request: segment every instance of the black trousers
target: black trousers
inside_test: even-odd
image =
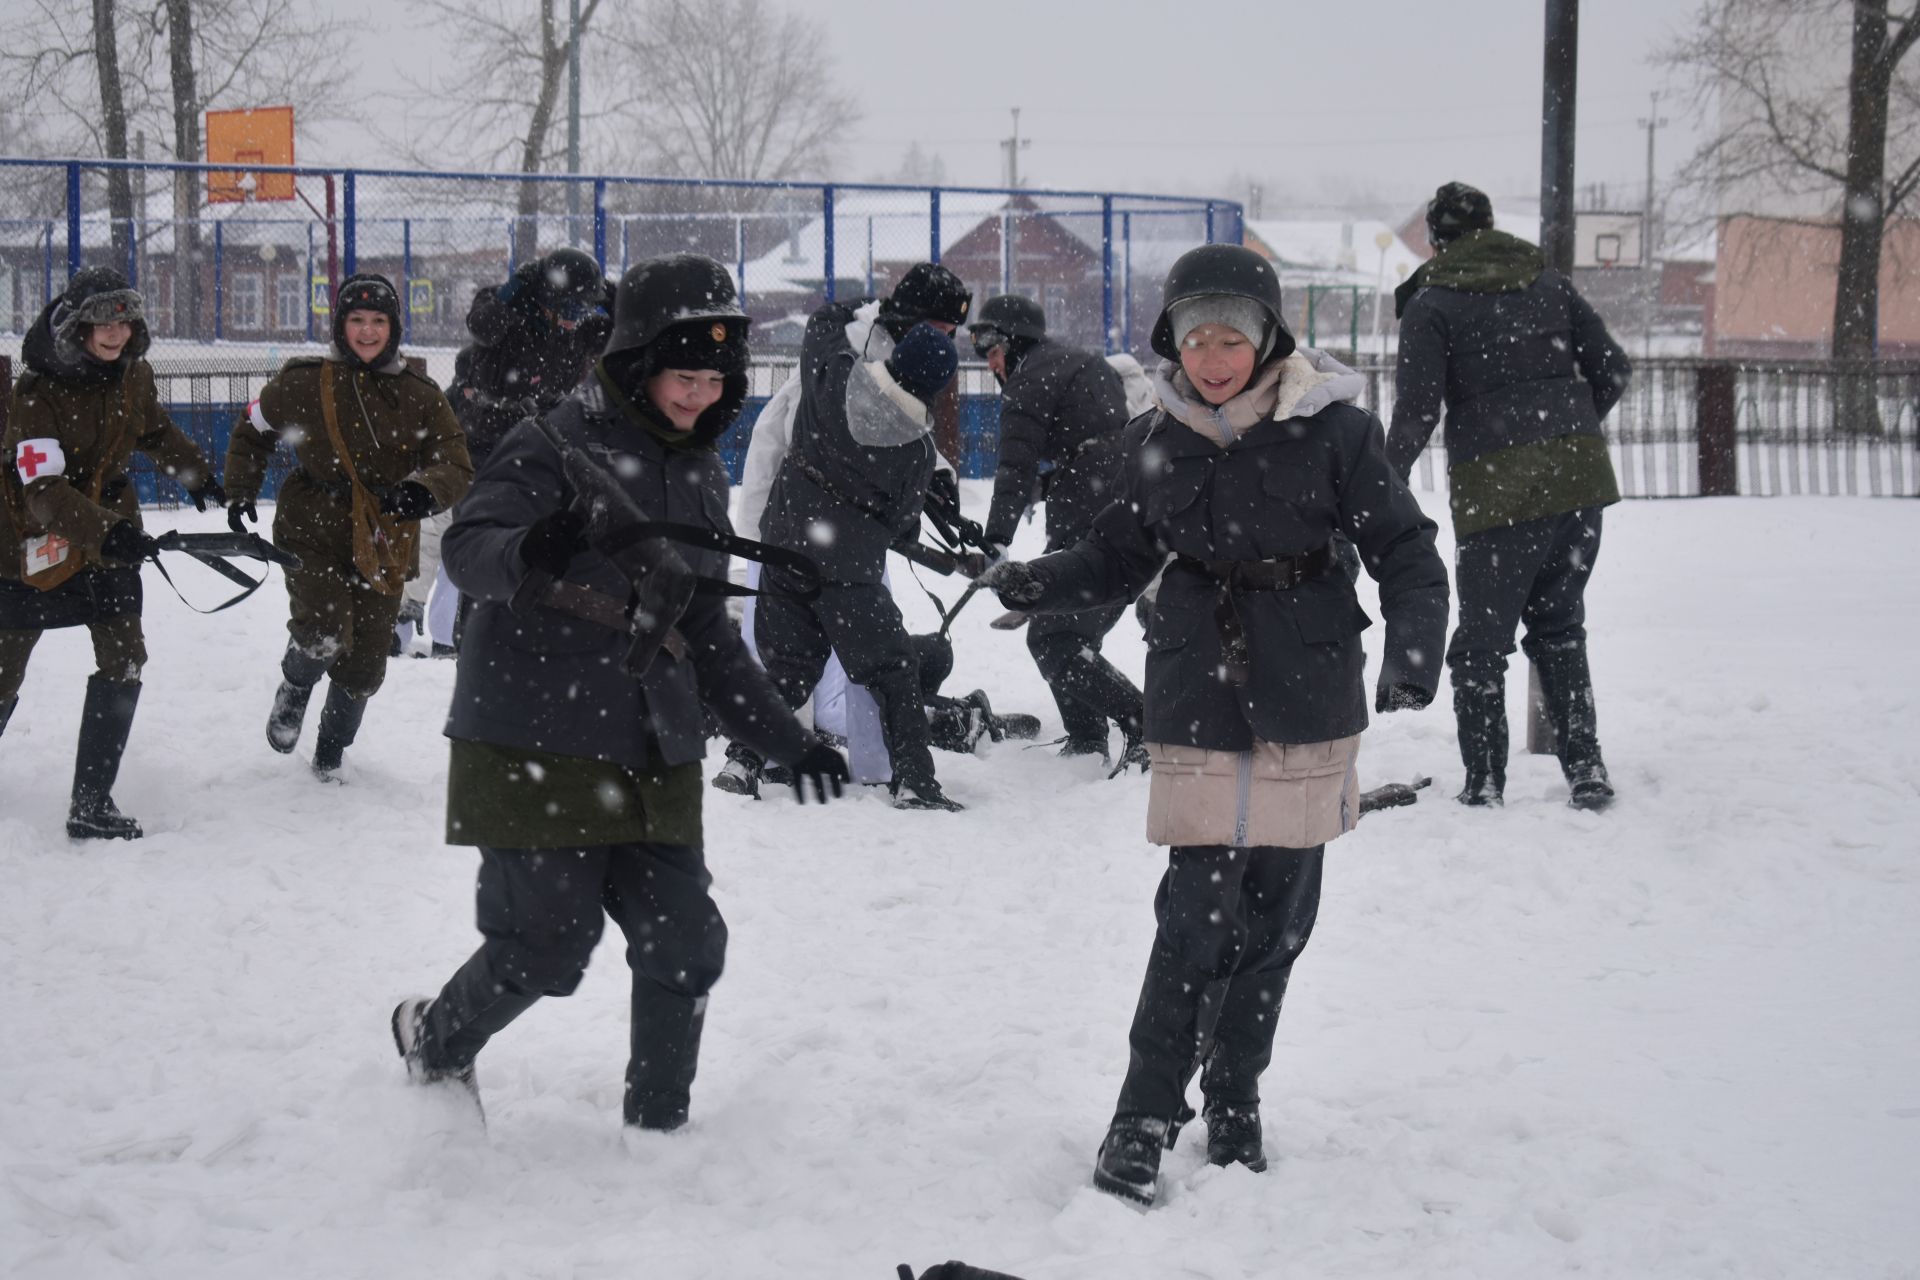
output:
[[[1453,681],[1498,682],[1503,678],[1519,624],[1525,623],[1524,651],[1537,662],[1542,651],[1585,647],[1584,593],[1600,548],[1603,508],[1593,507],[1477,533],[1461,540],[1456,551],[1455,588],[1458,600],[1458,623],[1448,646],[1447,659]]]
[[[709,892],[711,879],[698,846],[627,844],[580,848],[482,849],[475,910],[483,944],[447,983],[428,1011],[423,1059],[431,1069],[459,1069],[471,1063],[487,1041],[543,996],[567,996],[577,988],[609,914],[625,934],[632,979],[631,1050],[627,1074],[626,1122],[664,1128],[685,1117],[708,992],[723,971],[728,930]]]
[[[935,779],[919,673],[919,657],[890,592],[881,584],[825,584],[816,600],[805,602],[792,593],[787,576],[771,568],[762,577],[762,593],[756,605],[755,634],[762,663],[789,706],[797,708],[812,695],[831,653],[837,653],[850,681],[866,687],[878,703],[893,776],[896,784],[917,784]]]
[[[1173,1120],[1183,1108],[1187,1083],[1199,1068],[1207,1101],[1251,1105],[1259,1101],[1258,1080],[1270,1061],[1277,1019],[1293,964],[1307,945],[1319,905],[1324,845],[1301,850],[1272,847],[1175,846],[1155,898],[1157,932],[1129,1036],[1130,1058],[1115,1114]]]
[[[1141,691],[1100,653],[1104,638],[1126,611],[1125,604],[1066,613],[1032,615],[1027,624],[1026,645],[1055,700],[1067,736],[1073,743],[1099,746],[1104,753],[1109,721],[1119,725],[1124,733],[1137,737],[1142,730],[1143,706]]]

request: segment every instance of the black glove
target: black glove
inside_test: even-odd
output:
[[[957,516],[960,511],[960,493],[956,473],[936,466],[928,482],[929,503],[948,510]]]
[[[840,752],[823,742],[816,742],[790,766],[793,787],[797,803],[805,803],[805,784],[811,780],[817,803],[827,803],[829,786],[834,798],[842,797],[845,784],[851,780],[848,764]]]
[[[380,513],[404,520],[419,520],[434,513],[435,503],[433,495],[424,485],[412,480],[404,480],[386,490],[380,498]]]
[[[101,551],[106,558],[130,564],[137,564],[144,560],[157,556],[158,548],[155,539],[147,535],[130,521],[123,519],[112,526],[102,541]]]
[[[992,588],[1003,607],[1016,610],[1027,609],[1039,602],[1045,594],[1049,584],[1047,576],[1028,562],[1006,561],[990,569],[979,579]]]
[[[229,501],[227,509],[230,529],[237,534],[246,534],[245,523],[257,523],[258,518],[254,500],[250,499]]]
[[[1432,692],[1413,685],[1401,683],[1389,686],[1383,685],[1377,690],[1375,710],[1378,714],[1407,709],[1419,710],[1429,706],[1434,696]]]
[[[574,555],[586,548],[585,518],[570,508],[562,508],[542,517],[529,526],[523,536],[519,551],[521,559],[531,568],[543,571],[555,578],[563,577]]]
[[[210,502],[219,505],[225,505],[227,501],[226,492],[216,479],[210,476],[200,485],[187,491],[198,512],[204,512]]]

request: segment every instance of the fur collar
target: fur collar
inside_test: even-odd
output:
[[[1163,361],[1154,377],[1154,392],[1161,407],[1171,416],[1223,449],[1260,421],[1313,417],[1333,403],[1356,401],[1365,390],[1365,377],[1323,352],[1300,347],[1287,356],[1264,364],[1240,394],[1217,408],[1201,399],[1176,361]]]

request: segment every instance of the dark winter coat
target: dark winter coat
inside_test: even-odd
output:
[[[1247,751],[1258,741],[1275,744],[1323,743],[1355,735],[1367,725],[1361,633],[1370,623],[1346,574],[1334,563],[1290,590],[1243,590],[1231,594],[1249,645],[1250,674],[1243,686],[1228,681],[1218,612],[1223,594],[1218,580],[1178,556],[1205,561],[1255,561],[1320,552],[1338,532],[1351,538],[1377,582],[1387,624],[1380,687],[1413,686],[1431,697],[1440,674],[1448,607],[1447,571],[1434,546],[1436,530],[1388,462],[1380,422],[1370,413],[1325,391],[1335,376],[1316,372],[1303,354],[1289,356],[1273,415],[1239,432],[1225,446],[1156,408],[1121,467],[1116,497],[1076,546],[1031,562],[1048,581],[1039,609],[1068,610],[1133,597],[1167,564],[1150,622],[1144,687],[1147,741],[1221,751]]]
[[[1044,339],[1028,349],[1008,375],[1002,392],[998,466],[986,532],[988,540],[1004,546],[1011,542],[1021,517],[1039,489],[1046,503],[1047,548],[1053,551],[1080,539],[1110,499],[1119,460],[1119,437],[1128,420],[1124,383],[1116,370],[1099,356]]]
[[[917,539],[922,503],[936,460],[928,410],[892,382],[882,363],[863,361],[847,340],[846,329],[855,312],[844,304],[829,304],[814,312],[807,325],[797,377],[803,379],[790,447],[772,487],[760,528],[764,541],[812,556],[828,582],[873,584],[881,581],[890,544]]]
[[[442,541],[443,564],[455,586],[478,602],[464,632],[446,734],[454,738],[621,765],[633,770],[688,764],[704,757],[707,704],[732,736],[782,764],[795,761],[811,742],[745,647],[719,596],[697,594],[676,628],[685,641],[684,658],[664,648],[639,681],[625,671],[628,634],[540,604],[517,615],[508,605],[529,572],[518,550],[529,525],[573,502],[558,453],[533,422],[511,431],[480,472]],[[729,532],[727,475],[711,437],[672,449],[631,406],[616,404],[596,374],[545,419],[615,475],[648,517]],[[572,559],[564,580],[626,601],[630,586],[607,557],[585,550]],[[724,580],[727,566],[724,553],[679,547],[678,552],[701,577]]]
[[[580,381],[607,343],[609,322],[605,316],[591,316],[570,332],[546,320],[530,289],[510,281],[508,285],[478,290],[468,313],[467,326],[473,338],[456,356],[455,378],[447,391],[476,465],[484,461],[505,435],[524,418],[557,405]]]
[[[1592,308],[1562,274],[1546,269],[1534,245],[1488,229],[1462,236],[1414,273],[1395,293],[1401,323],[1395,402],[1388,452],[1397,473],[1407,476],[1445,411],[1445,434],[1454,525],[1457,536],[1619,500],[1619,493],[1600,424],[1628,386],[1630,361]]]

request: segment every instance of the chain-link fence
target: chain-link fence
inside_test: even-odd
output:
[[[567,244],[589,251],[616,277],[631,263],[667,252],[698,251],[730,265],[753,325],[756,352],[794,351],[808,314],[825,300],[883,294],[916,261],[942,261],[972,286],[978,299],[1000,292],[1021,292],[1042,301],[1062,339],[1105,350],[1143,350],[1166,266],[1188,247],[1241,237],[1241,207],[1230,201],[1093,192],[673,181],[621,176],[447,174],[383,170],[260,169],[220,188],[249,198],[209,200],[215,166],[0,159],[0,333],[20,334],[73,271],[93,263],[119,267],[147,296],[150,328],[161,342],[288,345],[325,340],[332,284],[354,271],[377,271],[393,279],[406,299],[406,340],[412,348],[461,345],[466,311],[476,290],[499,284],[522,261]],[[293,176],[293,200],[250,198],[270,173]]]

